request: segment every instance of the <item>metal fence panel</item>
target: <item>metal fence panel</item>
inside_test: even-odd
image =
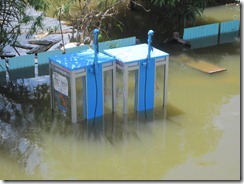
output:
[[[82,52],[83,51],[89,49],[89,46],[87,45],[84,45],[80,46],[69,48],[66,49],[66,53]]]
[[[34,59],[35,55],[33,54],[29,55],[19,56],[18,57],[10,58],[9,61],[9,68],[10,70],[24,68],[30,67],[34,67]],[[109,41],[99,43],[99,47],[100,47],[99,51],[102,52],[106,49],[134,45],[136,44],[136,37],[129,37],[131,38],[127,38]],[[62,51],[60,50],[51,50],[53,51],[49,51],[40,53],[37,54],[38,61],[38,65],[42,65],[50,63],[49,62],[49,57],[62,54]],[[67,49],[66,48],[66,53],[76,52],[80,52],[88,49],[90,47],[86,45],[82,45],[82,46],[75,47]],[[5,71],[6,69],[5,64],[5,60],[0,59],[0,72]]]
[[[109,41],[99,43],[99,51],[102,52],[107,49],[110,49],[115,48],[128,46],[135,45],[136,43],[136,37],[131,37],[127,38],[120,39]]]
[[[60,50],[55,50],[46,52],[38,53],[38,65],[47,64],[49,63],[49,59],[48,58],[55,55],[61,55],[62,53],[62,51]]]
[[[32,55],[26,55],[10,58],[9,59],[9,69],[17,69],[29,67],[34,66],[34,54],[30,54]]]
[[[185,28],[184,31],[183,39],[185,40],[189,40],[194,39],[205,37],[216,35],[218,35],[219,29],[219,23],[213,23],[215,24],[211,24],[200,26],[189,28]]]
[[[239,31],[240,27],[240,20],[231,20],[233,21],[222,22],[220,25],[220,34],[224,33],[235,32]]]

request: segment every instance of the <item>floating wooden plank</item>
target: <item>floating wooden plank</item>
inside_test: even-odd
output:
[[[34,46],[25,45],[21,44],[15,44],[15,48],[16,47],[24,49],[30,50],[34,48]]]
[[[1,58],[6,58],[4,57],[11,58],[17,56],[15,54],[7,53],[2,53],[4,54],[0,55]]]
[[[44,52],[48,50],[55,44],[61,40],[57,40],[52,42],[50,42],[52,43],[48,45],[44,45],[38,46],[27,52],[25,53],[29,54],[32,54]]]
[[[30,40],[29,42],[30,44],[43,45],[49,45],[53,43],[52,41],[44,40]]]
[[[51,33],[47,32],[45,33],[36,35],[35,38],[35,39],[39,40],[45,37]]]
[[[201,71],[206,73],[210,74],[218,72],[227,70],[226,68],[220,67],[213,64],[208,63],[208,62],[202,59],[197,59],[197,60],[191,57],[192,56],[188,56],[185,54],[181,54],[179,57],[180,61],[188,66]]]
[[[199,60],[201,61],[190,61],[186,62],[186,65],[198,70],[199,70],[206,73],[210,74],[223,71],[228,70],[225,68],[223,68],[209,63],[205,61]]]
[[[70,30],[62,30],[62,33],[61,30],[51,31],[50,34],[62,34],[60,33],[64,34],[69,33],[74,33],[72,32],[76,33],[76,30],[72,30],[68,29]]]

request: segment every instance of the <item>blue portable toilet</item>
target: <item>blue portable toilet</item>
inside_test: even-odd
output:
[[[113,75],[114,76],[116,71],[115,59],[109,56],[102,53],[98,53],[98,48],[94,46],[94,50],[90,49],[85,51],[60,55],[49,58],[50,81],[51,89],[51,108],[55,110],[60,110],[70,117],[72,122],[77,122],[77,114],[88,120],[94,118],[102,116],[104,113],[104,86],[103,75],[105,71],[112,71]],[[112,108],[115,108],[114,102],[115,98],[112,95],[113,101]],[[115,89],[115,76],[114,78],[113,87]],[[98,34],[98,30],[94,30],[94,34]],[[96,45],[96,39],[95,42]]]
[[[104,50],[104,53],[116,58],[117,73],[122,73],[123,80],[121,86],[118,81],[118,76],[116,84],[117,90],[116,89],[117,96],[122,96],[122,100],[120,100],[122,105],[122,110],[123,114],[129,114],[128,104],[134,101],[134,110],[139,112],[142,111],[150,110],[154,108],[155,84],[156,68],[161,65],[165,66],[164,67],[164,84],[163,105],[166,105],[167,101],[167,92],[168,70],[169,54],[151,46],[153,32],[151,29],[148,33],[148,44],[140,44],[132,46]],[[130,73],[135,72],[134,82],[128,81],[134,78],[129,77]],[[131,90],[129,93],[129,84],[134,90],[134,94],[131,94]],[[130,96],[134,96],[134,100],[131,99]],[[117,107],[120,108],[120,106]]]

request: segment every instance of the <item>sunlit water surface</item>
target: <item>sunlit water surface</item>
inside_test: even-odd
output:
[[[63,120],[62,116],[51,117],[48,104],[37,112],[30,117],[26,114],[26,121],[11,123],[12,127],[0,129],[0,133],[9,129],[15,134],[15,139],[9,139],[9,143],[5,141],[0,148],[0,178],[4,180],[26,180],[31,179],[60,180],[193,180],[240,180],[240,42],[193,50],[187,50],[180,54],[170,54],[168,99],[167,116],[163,115],[163,110],[159,108],[155,110],[153,122],[137,121],[135,117],[128,116],[123,118],[117,117],[105,116],[103,121],[94,128],[84,123],[73,124]],[[198,58],[228,69],[225,71],[213,74],[206,74],[185,65],[183,61],[184,57]],[[206,16],[222,18],[227,21],[227,17],[221,17],[226,13],[235,16],[239,10],[231,11],[237,7],[227,8],[225,6],[206,9]],[[216,13],[222,15],[217,17]]]

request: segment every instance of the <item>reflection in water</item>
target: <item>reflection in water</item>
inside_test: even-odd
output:
[[[214,46],[219,44],[223,44],[227,43],[236,42],[240,39],[239,34],[239,32],[228,32],[230,33],[225,33],[218,35],[211,36],[188,40],[189,41],[191,45],[191,49],[201,48],[205,47]]]
[[[96,121],[94,128],[89,122],[84,121],[74,124],[65,121],[65,118],[61,115],[55,115],[52,120],[49,110],[49,104],[42,110],[35,107],[34,112],[30,110],[23,111],[28,113],[29,117],[28,122],[17,123],[16,119],[11,120],[12,126],[16,126],[16,131],[19,135],[20,139],[14,139],[13,142],[6,144],[1,144],[1,152],[9,152],[11,146],[16,151],[20,145],[20,150],[25,150],[23,143],[31,142],[35,145],[38,145],[36,152],[29,152],[29,157],[25,160],[36,158],[35,162],[29,162],[33,164],[22,164],[17,167],[15,162],[7,162],[8,166],[17,172],[12,176],[5,167],[1,168],[1,178],[16,179],[110,179],[163,179],[165,174],[173,168],[184,163],[189,158],[196,158],[215,151],[218,144],[219,140],[223,134],[223,129],[218,129],[212,122],[212,117],[219,112],[219,108],[220,104],[228,102],[230,97],[239,92],[239,79],[238,68],[239,64],[232,59],[229,65],[230,57],[222,59],[222,63],[228,68],[228,73],[212,76],[204,75],[189,68],[182,69],[181,64],[173,56],[170,68],[171,72],[169,84],[169,103],[167,109],[167,119],[163,118],[162,109],[156,109],[154,116],[154,121],[143,121],[144,115],[138,117],[134,113],[124,117],[115,114],[114,116],[106,115],[100,121]],[[7,160],[15,160],[21,163],[24,155],[20,153],[14,154]],[[216,163],[211,157],[210,161],[206,160],[202,165],[209,163]],[[9,112],[12,117],[18,115],[14,112]],[[9,157],[4,154],[0,155],[4,158]],[[230,135],[234,138],[235,134]],[[1,130],[1,133],[7,130]],[[226,162],[222,159],[222,163]],[[24,175],[21,171],[25,171]],[[181,179],[177,177],[173,179]]]
[[[69,122],[65,122],[62,115],[53,116],[52,120],[38,118],[34,116],[29,121],[37,121],[37,123],[27,130],[28,134],[35,136],[27,138],[23,132],[18,131],[19,136],[22,137],[17,145],[13,143],[5,144],[0,145],[5,149],[9,149],[5,145],[15,148],[20,147],[20,153],[24,151],[26,145],[22,146],[23,142],[34,142],[39,145],[36,152],[29,152],[29,160],[36,159],[28,164],[24,165],[25,175],[13,176],[18,178],[63,179],[160,179],[172,168],[183,163],[189,157],[198,157],[214,150],[222,133],[211,122],[211,118],[218,110],[217,104],[221,104],[221,100],[205,101],[201,101],[201,106],[194,103],[201,88],[197,90],[189,96],[189,91],[181,87],[183,85],[192,84],[189,80],[192,75],[186,74],[185,81],[181,86],[175,81],[180,90],[175,87],[169,92],[180,91],[183,102],[177,102],[172,99],[168,106],[167,113],[167,118],[163,116],[162,109],[156,109],[154,115],[154,121],[145,121],[143,113],[140,115],[133,113],[126,116],[116,115],[112,116],[108,115],[103,117],[103,119],[97,119],[94,126],[87,121],[83,121],[77,124],[73,124]],[[23,157],[23,154],[13,156],[20,162]],[[198,79],[203,85],[204,79]],[[179,78],[174,76],[173,81]],[[178,67],[173,67],[176,71]],[[188,100],[190,96],[193,100]],[[177,96],[173,95],[175,100]],[[33,171],[29,172],[29,168]]]
[[[240,96],[238,95],[234,96],[228,104],[224,104],[221,108],[219,116],[214,117],[213,121],[217,128],[223,130],[221,134],[221,138],[219,142],[217,147],[212,150],[207,154],[200,157],[189,157],[186,161],[184,165],[180,165],[173,169],[169,171],[166,175],[164,179],[169,180],[177,178],[181,178],[181,180],[186,180],[190,178],[193,180],[206,180],[206,175],[209,180],[215,180],[216,178],[220,178],[223,180],[235,180],[240,179],[240,146],[235,146],[240,144],[240,113],[238,105],[240,105]],[[191,172],[185,168],[190,168]],[[236,138],[232,139],[234,134]],[[225,131],[226,128],[229,131]],[[235,124],[233,127],[233,123]],[[221,160],[225,160],[224,162]]]
[[[188,40],[189,41],[191,45],[191,49],[201,48],[206,47],[213,46],[218,44],[218,35],[216,35],[212,36],[204,37],[196,39]]]
[[[240,157],[239,152],[240,134],[235,132],[240,128],[238,100],[240,96],[240,42],[184,51],[185,57],[200,58],[228,69],[224,72],[209,75],[187,67],[182,61],[182,56],[174,52],[170,52],[168,99],[167,109],[158,106],[152,114],[151,119],[145,120],[143,114],[130,113],[127,117],[120,114],[106,114],[102,119],[97,119],[94,126],[89,122],[83,120],[75,124],[69,123],[62,114],[51,114],[49,100],[43,102],[33,103],[29,101],[24,102],[14,97],[7,99],[4,95],[0,95],[0,179],[63,179],[100,180],[107,179],[135,180],[188,179],[239,179],[240,167]],[[225,117],[220,116],[222,104],[228,104],[230,100],[232,105],[225,110]],[[232,96],[237,96],[236,100],[232,103]],[[228,159],[228,155],[223,153],[231,154],[232,159]],[[223,121],[230,117],[231,121]]]
[[[222,44],[227,43],[234,42],[238,41],[240,39],[239,34],[239,32],[230,32],[228,33],[220,34],[220,36],[219,40],[220,38],[219,43]]]

